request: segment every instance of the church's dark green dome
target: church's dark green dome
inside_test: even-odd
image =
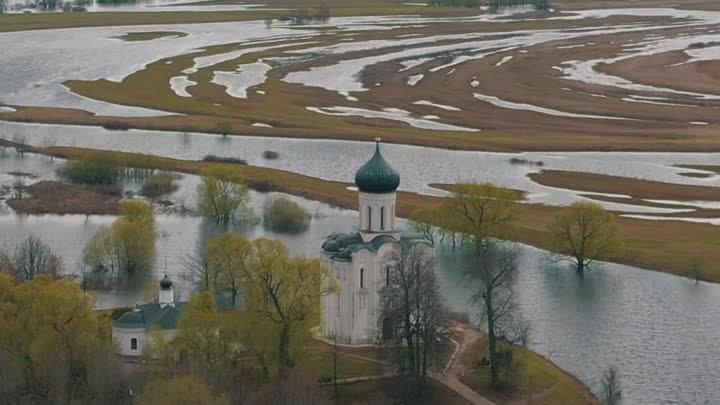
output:
[[[398,187],[400,183],[400,176],[384,159],[380,151],[378,142],[376,146],[375,152],[371,159],[362,166],[357,172],[355,178],[355,182],[359,190],[363,192],[380,194],[394,192]]]

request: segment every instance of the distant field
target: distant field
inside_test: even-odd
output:
[[[184,115],[147,118],[102,117],[62,108],[19,108],[17,113],[3,114],[2,119],[27,122],[91,125],[246,135],[362,140],[373,139],[379,128],[387,142],[458,149],[498,151],[720,151],[719,124],[715,117],[720,98],[698,98],[693,92],[720,94],[720,78],[715,61],[686,63],[691,57],[680,50],[630,58],[596,67],[600,71],[649,89],[598,84],[582,77],[569,81],[568,63],[605,59],[610,60],[650,37],[678,39],[715,32],[714,24],[685,26],[666,16],[631,16],[619,14],[604,18],[572,19],[550,19],[557,14],[534,15],[535,20],[511,19],[502,23],[495,22],[437,19],[421,24],[397,22],[375,23],[382,28],[353,30],[352,24],[339,30],[332,25],[292,26],[274,20],[273,26],[316,34],[311,41],[286,38],[276,43],[273,49],[257,50],[257,45],[223,40],[213,46],[154,61],[119,82],[104,80],[74,80],[64,83],[74,94],[110,103],[174,112]],[[44,26],[64,20],[98,25],[141,24],[177,22],[187,16],[193,22],[278,17],[292,12],[278,9],[298,3],[274,0],[266,4],[277,9],[234,12],[59,14],[1,16],[0,29],[10,29],[19,20]],[[480,15],[477,9],[405,6],[398,0],[344,1],[329,1],[332,16],[414,14],[436,17]],[[290,61],[272,65],[260,82],[247,87],[247,97],[232,96],[214,78],[215,71],[233,72],[272,58]],[[354,62],[362,68],[351,76],[363,89],[352,88],[347,95],[318,83],[287,80],[291,76],[326,69],[329,83],[351,81],[350,74],[336,68]],[[252,52],[188,73],[195,59],[252,48]],[[166,31],[134,31],[120,37],[126,41],[170,40]],[[198,84],[186,88],[190,97],[179,96],[170,87],[170,79],[181,77]],[[593,3],[584,0],[557,3],[561,11]],[[359,46],[343,52],[316,52],[352,44]],[[393,41],[380,48],[362,47],[374,41]],[[555,34],[572,33],[581,28],[588,33],[538,37],[546,32]],[[667,4],[660,2],[631,2],[636,5]],[[290,55],[304,55],[306,59],[290,60]],[[184,35],[181,25],[170,32]],[[631,27],[625,32],[614,27]]]
[[[0,32],[61,28],[166,24],[225,22],[259,20],[286,15],[288,10],[304,8],[317,8],[320,2],[313,1],[269,0],[257,2],[266,6],[261,8],[240,11],[136,12],[97,12],[13,14],[0,14]],[[351,16],[415,14],[426,15],[464,15],[477,14],[479,10],[460,8],[439,8],[402,5],[400,0],[371,0],[367,1],[353,0],[331,0],[326,2],[331,9],[332,15],[337,17]],[[197,5],[229,4],[243,4],[231,1],[198,2]]]

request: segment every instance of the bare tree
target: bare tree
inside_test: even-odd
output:
[[[18,156],[23,156],[27,149],[26,138],[25,136],[18,133],[17,133],[12,137],[13,147],[14,147],[16,152]]]
[[[614,366],[610,366],[603,374],[601,381],[601,398],[604,405],[614,405],[618,404],[622,396],[622,390],[620,380],[620,375],[618,369]]]
[[[217,274],[211,270],[211,257],[206,246],[200,242],[196,248],[195,252],[187,255],[184,263],[185,267],[193,276],[197,278],[198,286],[202,292],[214,289]]]
[[[25,184],[23,179],[20,177],[15,181],[14,181],[12,186],[13,192],[13,198],[16,199],[23,199],[24,197]]]
[[[407,387],[411,387],[410,393],[419,396],[423,394],[429,365],[429,359],[443,347],[447,340],[443,333],[443,322],[447,319],[445,305],[436,280],[432,250],[423,241],[403,239],[389,259],[394,265],[384,270],[384,285],[380,292],[381,335],[385,342],[399,349],[399,370],[406,371],[409,378]]]
[[[527,343],[530,331],[530,325],[527,321],[519,320],[515,310],[513,291],[513,286],[517,270],[518,248],[514,245],[506,243],[504,244],[495,244],[484,249],[476,251],[472,266],[468,271],[468,275],[476,284],[477,291],[472,298],[473,302],[480,304],[482,321],[486,323],[491,367],[491,383],[495,388],[499,388],[501,384],[500,377],[503,366],[507,365],[506,359],[500,354],[499,343],[504,342],[512,344]]]
[[[27,238],[16,248],[14,260],[15,264],[16,278],[19,280],[28,281],[40,275],[47,274],[55,277],[62,271],[62,262],[59,256],[55,255],[52,251],[50,247],[37,237],[31,235]]]
[[[8,245],[0,246],[0,273],[8,274],[14,276],[16,272],[15,269],[15,249]]]

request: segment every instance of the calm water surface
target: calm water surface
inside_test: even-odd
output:
[[[617,365],[622,370],[626,405],[689,404],[720,404],[720,349],[717,343],[720,339],[720,285],[694,282],[678,277],[616,264],[603,264],[580,279],[572,269],[548,265],[543,251],[523,246],[520,275],[516,285],[518,306],[525,316],[533,321],[532,349],[547,356],[591,386],[597,386],[600,373],[610,365]],[[306,142],[268,139],[242,138],[223,140],[208,136],[193,136],[187,147],[184,137],[168,135],[127,139],[134,131],[113,138],[130,148],[147,148],[191,156],[213,152],[232,151],[256,164],[294,166],[311,174],[326,162],[339,171],[327,170],[317,175],[351,181],[350,167],[357,167],[371,151],[373,145],[348,142]],[[132,305],[143,299],[143,286],[166,271],[176,282],[181,294],[187,298],[193,287],[193,280],[184,267],[185,258],[203,241],[226,230],[192,215],[158,214],[158,259],[154,273],[124,290],[97,294],[97,306],[103,308]],[[0,244],[16,242],[32,234],[40,237],[62,256],[68,272],[79,272],[82,248],[99,226],[110,224],[115,216],[52,215],[18,216],[0,202]],[[310,228],[302,234],[280,234],[267,231],[261,226],[236,226],[232,229],[251,238],[267,237],[280,239],[288,245],[293,254],[314,257],[324,237],[333,232],[351,230],[356,223],[356,213],[296,197],[290,197],[314,214]],[[409,175],[420,166],[405,153],[426,153],[433,162],[440,162],[445,152],[466,158],[447,160],[427,176],[484,176],[490,173],[508,172],[507,154],[495,162],[507,169],[492,168],[483,155],[493,155],[385,145],[385,153],[403,175],[403,184],[422,188],[429,179]],[[438,253],[438,272],[442,288],[452,308],[458,312],[478,313],[468,302],[472,291],[463,275],[466,264],[462,256],[441,248]],[[25,182],[57,178],[56,171],[62,161],[29,154],[19,157],[7,150],[4,158],[0,158],[0,184],[11,184],[16,177],[7,173],[14,170],[33,173],[38,179],[26,178]],[[170,199],[192,210],[196,205],[195,191],[200,178],[186,175],[179,182],[180,188]],[[626,164],[630,171],[662,167],[663,159],[671,160],[670,154],[637,155],[638,160]],[[282,157],[279,162],[262,160],[259,155],[265,149],[279,150]],[[612,153],[604,167],[600,156],[595,157],[598,168],[608,171],[619,170]],[[267,195],[253,192],[252,205],[258,214]],[[87,136],[82,141],[97,142],[97,148],[113,139]],[[571,155],[553,161],[564,162],[587,161]],[[713,159],[709,155],[681,155],[682,159]],[[475,168],[467,172],[452,172],[458,165]],[[297,148],[314,158],[300,160]],[[335,150],[335,160],[324,155]],[[659,175],[648,169],[647,176]],[[159,139],[168,143],[155,143]]]
[[[717,343],[720,339],[720,285],[693,282],[683,278],[616,264],[603,264],[580,279],[572,269],[549,265],[542,251],[529,247],[522,247],[521,270],[516,286],[518,306],[524,315],[533,321],[532,349],[547,356],[591,386],[597,386],[601,372],[613,363],[622,371],[626,405],[691,404],[720,404],[720,350]],[[132,305],[143,300],[143,286],[166,271],[174,279],[181,294],[186,298],[192,290],[193,283],[183,266],[185,258],[201,242],[226,230],[197,217],[161,213],[158,217],[158,258],[155,272],[125,290],[97,294],[97,306],[103,308]],[[12,243],[32,234],[39,236],[63,257],[68,272],[79,272],[82,247],[99,226],[110,224],[116,217],[71,215],[19,216],[4,210],[0,218],[0,244]],[[284,240],[294,255],[316,256],[322,239],[332,232],[352,230],[357,213],[290,196],[314,215],[310,228],[302,234],[279,234],[265,230],[262,225],[232,227],[249,238],[268,237]],[[477,310],[468,302],[472,291],[464,277],[465,263],[460,255],[445,248],[438,251],[438,273],[441,286],[454,311],[476,314]],[[8,167],[36,172],[43,178],[51,178],[59,162],[27,154],[24,158],[7,157],[0,160],[0,171],[6,173]],[[172,199],[192,209],[196,205],[195,191],[199,178],[185,175]],[[266,195],[252,192],[252,206],[259,212]]]
[[[678,174],[691,170],[672,167],[677,164],[718,164],[720,157],[719,153],[624,153],[620,152],[530,153],[518,154],[460,151],[402,145],[384,144],[382,148],[384,156],[401,175],[400,189],[434,195],[444,195],[442,191],[429,187],[432,183],[486,182],[526,191],[530,202],[558,205],[566,205],[583,198],[575,191],[541,186],[528,178],[526,174],[548,169],[588,172],[683,184],[720,186],[720,175],[704,179],[690,178]],[[156,155],[181,159],[198,160],[209,154],[241,158],[253,165],[285,170],[323,179],[352,182],[356,169],[362,165],[372,153],[375,144],[363,142],[252,137],[223,137],[205,134],[184,134],[146,130],[112,131],[96,127],[44,125],[0,122],[0,135],[7,137],[17,134],[24,136],[30,144],[86,147],[96,149],[143,153],[151,152]],[[606,208],[625,212],[660,213],[674,210],[602,202]],[[543,166],[510,164],[512,157],[543,162]],[[262,151],[272,150],[280,153],[280,159],[270,160],[262,158]]]

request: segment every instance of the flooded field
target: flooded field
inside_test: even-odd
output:
[[[711,72],[718,52],[720,12],[662,8],[560,11],[539,17],[492,15],[434,18],[413,16],[333,18],[329,23],[296,26],[278,21],[124,27],[105,27],[56,30],[49,40],[45,32],[0,33],[0,45],[5,51],[1,103],[20,110],[1,113],[4,119],[43,122],[105,125],[109,119],[129,127],[216,132],[220,126],[229,128],[229,133],[286,136],[369,139],[375,126],[391,129],[388,138],[398,142],[468,149],[700,151],[720,149],[716,143],[714,109],[720,106],[720,87]],[[149,36],[147,40],[123,40],[124,35]],[[668,66],[668,75],[655,68],[658,63]],[[170,31],[176,35],[150,35]],[[291,114],[272,114],[280,109]]]
[[[246,160],[249,165],[283,170],[321,179],[350,183],[373,149],[372,137],[384,137],[383,154],[401,176],[400,190],[435,196],[447,195],[439,186],[464,182],[487,182],[524,192],[526,203],[562,207],[581,200],[595,201],[627,218],[720,225],[720,198],[683,198],[681,186],[694,186],[710,195],[720,186],[720,143],[717,110],[720,106],[720,11],[666,8],[578,9],[536,13],[418,16],[333,17],[328,23],[292,24],[278,18],[253,21],[78,28],[0,33],[0,138],[18,140],[36,147],[69,146],[199,161],[208,155]],[[549,263],[545,251],[522,245],[521,273],[515,284],[518,308],[534,323],[531,347],[594,388],[609,364],[623,370],[624,405],[702,405],[720,403],[720,354],[717,350],[720,286],[613,263],[601,263],[581,278],[571,269]],[[158,252],[154,271],[115,291],[94,292],[97,308],[127,307],[144,300],[145,284],[167,272],[177,282],[178,291],[187,298],[196,286],[185,265],[188,254],[207,239],[231,229],[251,238],[266,237],[283,240],[294,254],[316,258],[322,240],[331,233],[354,229],[357,213],[298,197],[289,196],[313,215],[308,231],[297,234],[271,232],[260,223],[224,227],[207,222],[196,213],[198,176],[184,174],[168,208],[157,204]],[[26,185],[42,180],[57,180],[61,160],[3,148],[0,159],[0,244],[12,244],[30,235],[40,236],[64,260],[66,273],[81,274],[83,246],[98,228],[117,219],[111,215],[17,215],[5,202],[19,178]],[[462,252],[441,247],[436,254],[442,291],[455,311],[478,315],[468,300],[473,291],[463,274],[467,264]],[[90,12],[251,11],[263,4],[187,4],[158,1],[119,6],[89,5]],[[572,186],[571,173],[600,175],[595,188],[614,178],[618,186],[600,191]],[[269,195],[252,191],[250,204],[258,214]],[[128,180],[122,187],[136,192],[141,185]],[[647,192],[648,184],[661,190],[662,198]],[[267,151],[277,152],[277,159],[263,157]]]
[[[533,321],[532,348],[550,358],[592,387],[597,386],[602,371],[611,363],[623,369],[626,404],[652,405],[663,404],[712,404],[720,399],[715,377],[720,371],[720,358],[713,345],[720,337],[720,330],[712,320],[719,315],[716,303],[720,300],[720,286],[611,263],[602,263],[580,279],[571,268],[548,263],[545,252],[529,247],[523,247],[520,276],[516,283],[517,303],[523,314]],[[176,281],[177,291],[187,297],[194,289],[194,278],[185,267],[186,257],[202,242],[228,229],[208,222],[195,215],[159,214],[157,220],[159,237],[157,243],[158,254],[154,272],[119,290],[107,292],[94,292],[98,308],[129,306],[147,300],[144,296],[145,285],[167,273]],[[52,215],[19,216],[5,209],[0,216],[0,244],[12,243],[30,235],[39,236],[63,257],[67,273],[79,272],[83,246],[99,226],[111,223],[115,216]],[[346,231],[356,225],[358,213],[291,196],[313,215],[310,228],[300,235],[270,232],[261,225],[230,227],[250,238],[267,237],[279,239],[286,243],[293,254],[315,257],[323,239],[332,232]],[[467,264],[462,253],[442,246],[438,252],[438,276],[445,296],[454,310],[476,316],[478,311],[469,301],[473,292],[464,274]],[[52,178],[61,161],[28,155],[20,160],[10,157],[0,159],[0,171],[4,172],[10,167],[37,174],[40,178]],[[197,177],[186,175],[179,181],[180,187],[169,199],[192,211],[196,206]],[[269,195],[252,192],[251,206],[260,215],[263,202]]]

